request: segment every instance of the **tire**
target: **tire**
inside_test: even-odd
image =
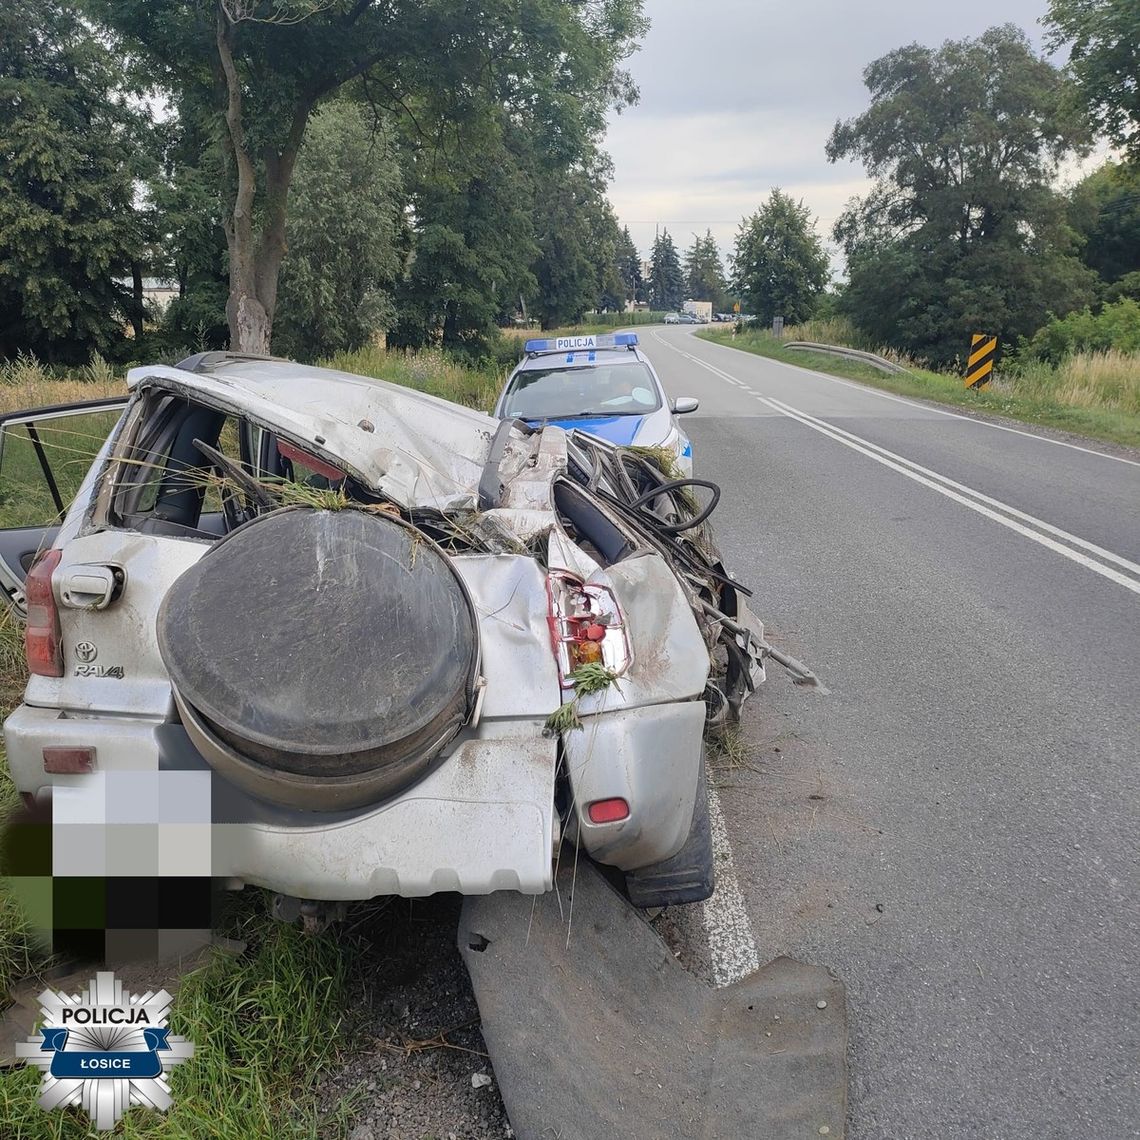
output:
[[[310,811],[349,810],[376,803],[408,787],[427,772],[442,748],[461,729],[473,707],[479,652],[478,622],[464,583],[446,553],[412,525],[386,514],[287,507],[257,518],[224,537],[173,583],[158,612],[157,638],[184,727],[206,762],[232,783],[268,803]]]
[[[627,874],[626,885],[630,901],[636,908],[647,909],[704,901],[713,895],[715,887],[715,870],[709,811],[705,751],[702,747],[694,810],[688,838],[680,850],[671,858]]]

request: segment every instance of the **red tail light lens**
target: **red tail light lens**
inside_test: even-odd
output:
[[[55,774],[81,774],[93,771],[95,760],[95,749],[90,747],[44,747],[42,751],[44,772]]]
[[[61,559],[62,550],[53,549],[41,554],[28,573],[24,584],[28,617],[25,632],[25,646],[27,663],[30,673],[50,677],[63,677],[63,664],[60,623],[52,586],[52,576]]]
[[[622,798],[612,798],[604,800],[595,801],[588,806],[588,814],[591,822],[597,824],[621,821],[629,817],[630,813],[628,802]]]

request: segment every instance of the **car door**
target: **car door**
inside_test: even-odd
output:
[[[19,617],[25,617],[24,579],[38,552],[51,546],[61,521],[97,455],[118,422],[128,399],[120,396],[0,414],[0,585],[3,591],[0,602],[6,602]]]

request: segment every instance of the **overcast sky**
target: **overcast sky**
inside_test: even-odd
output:
[[[639,249],[647,257],[656,224],[667,228],[682,253],[696,233],[711,229],[723,251],[730,250],[741,216],[752,213],[775,185],[803,200],[818,218],[826,237],[847,199],[867,188],[860,165],[827,163],[823,146],[836,120],[859,114],[868,105],[861,75],[866,64],[895,48],[915,41],[935,47],[947,39],[973,38],[995,24],[1012,23],[1022,27],[1040,50],[1047,0],[832,0],[644,0],[652,28],[629,64],[642,93],[639,105],[611,118],[606,144],[616,167],[610,197],[621,223],[627,224]]]

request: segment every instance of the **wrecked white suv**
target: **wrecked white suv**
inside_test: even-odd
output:
[[[564,838],[625,876],[631,900],[644,907],[706,898],[714,885],[702,756],[706,726],[732,714],[763,676],[763,658],[774,653],[713,548],[706,521],[720,493],[709,483],[671,478],[657,457],[552,426],[537,431],[384,382],[284,361],[216,353],[130,372],[128,398],[0,416],[0,576],[12,605],[25,619],[29,680],[23,702],[3,725],[9,768],[26,802],[52,797],[54,875],[198,875],[263,886],[286,900],[354,900],[389,894],[546,892]],[[81,443],[104,439],[90,468]],[[44,506],[59,511],[58,525],[42,527]]]

